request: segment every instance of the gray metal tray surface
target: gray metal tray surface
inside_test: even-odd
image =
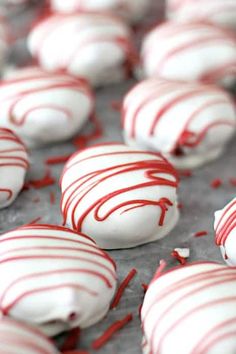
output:
[[[79,348],[95,353],[90,347],[92,341],[101,335],[107,327],[115,321],[123,318],[129,313],[133,314],[133,320],[102,348],[97,352],[103,354],[142,354],[141,346],[142,336],[139,315],[139,307],[142,302],[144,294],[141,284],[149,282],[153,275],[161,259],[165,259],[168,263],[168,267],[177,266],[177,261],[170,256],[172,250],[177,247],[185,247],[190,248],[190,256],[189,261],[204,260],[210,260],[223,262],[219,251],[214,243],[213,221],[214,211],[222,207],[236,195],[236,187],[229,184],[229,178],[236,178],[236,140],[234,139],[229,145],[224,155],[219,159],[193,172],[193,177],[181,177],[181,186],[179,192],[179,200],[183,205],[179,222],[177,226],[168,236],[161,240],[153,243],[131,249],[111,251],[108,253],[117,261],[119,281],[123,279],[132,268],[136,268],[138,273],[126,290],[118,307],[110,311],[104,320],[90,328],[82,331]],[[61,224],[62,220],[59,208],[60,198],[60,190],[57,182],[53,185],[39,190],[32,189],[22,192],[13,205],[6,209],[0,211],[0,233],[29,222],[39,217],[43,223]],[[122,135],[120,127],[120,114],[111,108],[111,101],[120,101],[129,88],[135,84],[132,79],[122,84],[98,90],[96,95],[97,107],[97,114],[103,128],[103,135],[101,139],[96,140],[96,143],[106,141],[122,141]],[[70,142],[31,151],[31,167],[27,179],[34,179],[44,175],[46,169],[44,162],[47,157],[58,155],[65,155],[74,151],[74,147]],[[58,182],[63,165],[56,165],[51,167],[52,174]],[[219,189],[210,188],[211,181],[217,178],[222,178],[223,184]],[[194,233],[202,230],[208,230],[208,236],[195,238]],[[50,204],[50,192],[55,193],[56,201],[54,205]],[[160,15],[161,3],[160,1],[154,5],[156,13]]]

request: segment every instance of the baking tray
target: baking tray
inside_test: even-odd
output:
[[[236,195],[236,187],[229,183],[229,178],[236,178],[236,138],[229,145],[224,155],[219,159],[202,168],[194,171],[193,176],[181,178],[181,185],[179,193],[179,200],[183,207],[181,211],[181,217],[177,226],[167,237],[159,241],[132,249],[112,251],[108,252],[117,261],[119,281],[123,279],[132,268],[136,268],[138,273],[126,290],[118,307],[110,311],[104,320],[90,328],[82,331],[79,348],[94,353],[90,348],[91,342],[102,334],[107,327],[115,321],[123,318],[129,313],[133,314],[134,319],[98,352],[102,354],[142,354],[141,346],[142,336],[139,317],[139,307],[142,302],[144,293],[141,285],[150,281],[161,259],[165,259],[168,263],[168,267],[177,266],[177,261],[170,256],[172,250],[177,247],[190,249],[190,261],[203,260],[210,260],[223,262],[219,250],[214,243],[213,220],[214,211],[222,207]],[[39,217],[43,223],[61,224],[62,220],[59,208],[60,198],[60,190],[57,182],[53,185],[39,190],[32,190],[23,191],[12,206],[0,211],[0,233],[29,222]],[[97,116],[103,128],[103,137],[93,142],[114,141],[122,141],[122,135],[120,127],[120,114],[112,109],[111,103],[115,101],[121,101],[128,89],[134,85],[134,80],[129,80],[122,84],[98,90],[96,95],[97,103]],[[65,143],[32,151],[30,156],[31,166],[27,179],[34,179],[44,175],[46,168],[44,162],[47,157],[58,155],[66,155],[73,152],[75,147],[70,143]],[[153,0],[153,13],[156,21],[160,20],[162,13],[163,5],[161,1]],[[63,164],[50,167],[53,175],[58,182],[62,170]],[[215,178],[220,178],[223,183],[219,189],[213,189],[210,185]],[[195,233],[203,230],[208,231],[208,235],[204,237],[194,238]],[[14,52],[13,59],[20,59],[19,44]],[[56,202],[52,205],[49,200],[51,191],[55,194]],[[87,126],[82,133],[88,133],[91,127]],[[154,20],[150,17],[146,17],[146,24]]]

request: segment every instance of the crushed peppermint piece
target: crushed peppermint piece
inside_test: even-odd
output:
[[[188,258],[190,257],[190,249],[188,248],[175,248],[174,251],[178,252],[178,253],[181,257]]]
[[[187,248],[176,248],[171,252],[171,256],[177,260],[181,265],[185,265],[187,262],[187,258],[189,258],[190,254],[190,250]]]

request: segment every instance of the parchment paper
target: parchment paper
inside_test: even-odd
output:
[[[98,352],[102,354],[141,354],[141,342],[142,338],[138,310],[143,298],[142,283],[148,283],[152,277],[161,259],[165,259],[170,267],[179,264],[169,255],[175,247],[189,247],[191,254],[189,261],[200,260],[211,260],[223,262],[219,251],[214,244],[213,229],[213,217],[214,211],[223,206],[236,195],[236,187],[231,186],[228,182],[229,178],[236,177],[236,138],[234,141],[229,145],[225,155],[218,160],[196,171],[191,178],[183,177],[179,194],[179,199],[183,206],[180,220],[176,228],[163,240],[133,249],[113,251],[109,253],[117,261],[119,280],[123,279],[131,268],[135,267],[139,272],[126,291],[118,308],[108,313],[106,319],[92,327],[82,332],[79,349],[88,349],[90,353],[94,353],[90,348],[91,342],[99,336],[114,321],[122,318],[128,313],[132,313],[135,319],[129,324]],[[31,190],[22,192],[14,204],[10,207],[0,211],[0,233],[29,222],[38,217],[42,217],[42,222],[60,224],[62,220],[59,209],[60,195],[59,185],[55,185],[39,190]],[[98,90],[97,95],[97,114],[104,130],[103,137],[96,141],[122,141],[119,113],[114,111],[111,107],[111,101],[120,101],[129,88],[134,84],[134,80],[130,80],[126,83]],[[27,178],[38,178],[44,174],[45,170],[44,160],[49,156],[65,154],[75,151],[71,142],[31,151],[31,168]],[[162,1],[153,0],[153,14],[155,20],[160,20],[162,12]],[[23,62],[27,56],[23,53],[19,42],[11,57],[14,60]],[[225,182],[220,189],[213,189],[209,186],[212,180],[219,177]],[[63,165],[52,166],[53,175],[58,181]],[[206,230],[210,233],[206,237],[196,238],[192,234],[202,230]],[[56,196],[56,205],[50,205],[50,194],[52,190]],[[154,19],[148,16],[145,20],[148,24]],[[40,197],[40,202],[36,203],[32,201]]]

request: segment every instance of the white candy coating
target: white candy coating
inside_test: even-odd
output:
[[[236,30],[236,4],[235,0],[167,0],[167,16],[172,19],[179,22],[191,22],[199,20],[209,21],[215,24],[221,25],[227,28],[231,29]]]
[[[42,67],[50,71],[65,70],[69,73],[77,76],[84,77],[96,86],[122,81],[126,77],[134,58],[134,50],[131,41],[131,34],[129,28],[120,20],[107,14],[90,13],[82,14],[61,15],[57,14],[50,16],[41,22],[34,28],[29,36],[28,45],[31,54],[38,59]]]
[[[236,266],[236,244],[235,240],[236,234],[236,198],[235,198],[230,202],[221,210],[215,212],[215,220],[214,224],[215,234],[215,238],[216,244],[220,247],[222,255],[228,265],[232,266]]]
[[[236,128],[236,114],[234,104],[229,95],[225,92],[217,87],[195,83],[185,83],[170,81],[159,79],[148,79],[135,86],[127,95],[124,100],[123,107],[123,127],[125,140],[129,145],[149,150],[160,152],[178,168],[192,168],[197,167],[219,156],[223,152],[226,145],[235,132]]]
[[[77,11],[83,12],[90,11],[108,11],[116,15],[118,15],[129,21],[134,22],[140,21],[146,13],[150,5],[150,0],[65,0],[51,0],[51,8],[55,11],[63,13],[71,13]]]
[[[57,74],[47,73],[41,69],[36,67],[25,68],[11,72],[10,78],[8,78],[1,83],[0,88],[1,125],[16,131],[26,144],[32,147],[53,143],[69,139],[78,132],[87,120],[93,111],[94,103],[93,95],[87,83],[83,80],[64,74]]]
[[[215,83],[225,86],[230,86],[236,82],[236,40],[232,33],[218,27],[205,23],[184,23],[166,22],[152,30],[144,39],[142,50],[142,58],[144,74],[149,77],[161,77],[166,79],[182,81],[197,81],[207,83]]]
[[[216,263],[206,262],[202,262],[179,267],[161,275],[158,271],[146,293],[141,314],[143,328],[146,341],[144,351],[147,354],[173,354],[177,353],[186,354],[234,354],[236,350],[236,268],[230,268]]]
[[[96,245],[93,240],[86,236],[58,226],[34,224],[22,227],[1,235],[0,242],[0,275],[1,279],[0,290],[0,308],[2,313],[39,327],[47,335],[51,336],[78,326],[82,328],[87,327],[101,320],[108,311],[116,286],[116,274],[114,261]]]
[[[55,354],[59,354],[59,353],[55,346],[38,330],[32,327],[30,327],[22,323],[18,322],[6,317],[3,317],[0,322],[0,334],[1,350],[1,354]]]
[[[13,203],[22,188],[24,183],[25,177],[28,167],[28,155],[25,147],[21,140],[11,131],[7,129],[0,127],[0,209],[8,206]]]
[[[94,146],[74,154],[65,166],[61,180],[62,199],[61,204],[61,209],[64,216],[64,222],[75,230],[90,233],[99,245],[106,249],[125,248],[132,247],[162,238],[170,232],[178,221],[178,214],[176,190],[178,184],[176,172],[171,165],[158,154],[134,149],[119,143],[111,143]]]
[[[165,4],[166,14],[167,17],[172,19],[177,14],[181,7],[185,5],[189,0],[165,0]]]

